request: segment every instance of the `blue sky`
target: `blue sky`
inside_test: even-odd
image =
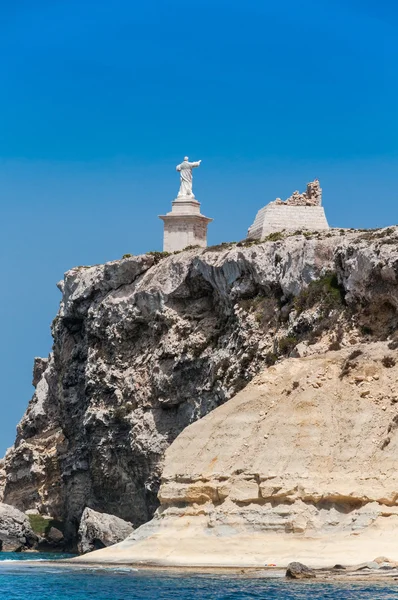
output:
[[[324,204],[331,226],[374,227],[398,223],[398,94],[397,3],[385,0],[286,0],[278,2],[263,0],[202,0],[198,2],[107,0],[0,0],[0,40],[2,93],[0,97],[0,246],[2,270],[1,305],[3,317],[0,351],[1,387],[0,455],[13,442],[16,426],[32,393],[31,370],[34,355],[46,356],[52,347],[49,327],[61,297],[54,284],[74,265],[98,263],[162,247],[162,223],[156,216],[167,211],[179,188],[175,166],[187,153],[192,160],[202,159],[202,167],[195,172],[194,190],[205,214],[215,219],[209,229],[209,243],[242,239],[259,208],[277,196],[284,198],[318,176],[324,191]]]

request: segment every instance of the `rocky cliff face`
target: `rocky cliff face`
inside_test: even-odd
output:
[[[86,506],[130,521],[136,527],[150,519],[158,505],[157,495],[164,452],[182,430],[226,401],[247,384],[263,368],[288,355],[302,356],[354,343],[363,338],[384,339],[394,334],[397,324],[397,276],[398,270],[397,229],[369,232],[340,232],[272,237],[262,243],[230,244],[215,248],[189,250],[166,257],[158,253],[128,258],[103,265],[71,269],[60,285],[62,299],[59,312],[53,323],[54,347],[48,360],[36,360],[34,374],[36,391],[19,426],[15,446],[6,454],[4,501],[21,509],[34,509],[65,521],[68,539],[75,540],[81,514]]]
[[[285,360],[256,376],[250,384],[232,399],[183,431],[167,450],[159,495],[161,505],[152,521],[144,525],[116,547],[89,556],[87,560],[177,565],[262,566],[271,563],[283,566],[297,558],[314,566],[362,563],[380,555],[398,559],[396,539],[398,530],[398,355],[396,342],[369,342],[340,350]]]

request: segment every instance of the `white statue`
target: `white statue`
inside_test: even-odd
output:
[[[178,197],[187,196],[195,197],[192,191],[192,169],[200,166],[201,160],[194,162],[189,162],[187,155],[181,164],[177,165],[176,170],[180,172],[180,187]]]

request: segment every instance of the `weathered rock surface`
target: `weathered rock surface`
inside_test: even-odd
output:
[[[290,354],[301,356],[314,354],[367,339],[387,339],[397,329],[397,275],[398,271],[397,228],[370,233],[333,231],[320,235],[292,235],[283,240],[252,245],[246,243],[186,251],[165,258],[155,254],[128,258],[98,266],[73,268],[59,285],[62,292],[61,308],[53,323],[54,346],[47,363],[36,361],[36,391],[18,427],[16,443],[6,456],[4,500],[22,510],[34,509],[65,522],[65,538],[74,541],[84,506],[125,519],[136,527],[150,519],[158,506],[157,494],[165,451],[182,430],[231,398],[265,367]],[[233,487],[236,498],[258,493],[258,483],[236,481]],[[168,493],[166,485],[162,489],[164,503]],[[216,494],[229,494],[227,486]],[[325,275],[334,272],[334,279]]]
[[[314,571],[305,565],[299,562],[293,562],[289,563],[287,567],[286,574],[287,579],[306,579],[315,577]]]
[[[45,358],[35,357],[34,361],[33,372],[32,384],[35,389],[42,377],[42,376],[48,365],[49,359]]]
[[[58,528],[54,527],[50,527],[49,531],[46,534],[46,541],[50,544],[52,544],[56,546],[62,544],[64,540],[64,536],[62,532]]]
[[[78,549],[81,554],[85,554],[89,552],[115,544],[123,540],[134,531],[132,524],[112,515],[97,512],[87,507],[83,513],[78,532]]]
[[[159,497],[161,505],[154,519],[134,532],[127,540],[111,549],[89,555],[92,561],[102,560],[194,565],[262,566],[273,562],[282,567],[297,558],[312,566],[367,563],[376,553],[397,560],[398,508],[398,353],[389,342],[369,342],[346,349],[298,359],[290,358],[264,371],[231,400],[184,430],[167,450]]]
[[[32,530],[28,519],[25,514],[13,507],[6,504],[0,504],[0,551],[6,552],[23,551],[33,547],[38,539]]]
[[[0,459],[0,501],[1,501],[3,497],[6,480],[5,461],[4,459]]]

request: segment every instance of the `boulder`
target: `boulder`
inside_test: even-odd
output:
[[[290,579],[299,579],[314,578],[315,576],[314,571],[305,565],[299,562],[292,562],[288,564],[286,572],[286,577]]]
[[[38,540],[36,535],[31,528],[28,517],[22,512],[15,508],[9,505],[0,503],[0,551],[13,552],[18,552],[26,550],[33,547]]]
[[[103,548],[122,541],[134,531],[132,524],[118,517],[104,513],[100,513],[89,508],[86,508],[83,513],[80,524],[78,534],[78,551],[83,554]]]
[[[58,528],[54,527],[50,527],[50,528],[47,534],[46,532],[46,537],[47,541],[54,544],[58,544],[64,541],[64,536],[62,532]]]
[[[43,535],[40,539],[37,548],[40,552],[50,552],[69,551],[71,547],[66,544],[63,532],[58,528],[53,526],[49,526],[46,530]]]
[[[395,561],[391,560],[391,559],[384,556],[380,556],[376,558],[375,558],[373,562],[376,563],[381,566],[384,565],[390,565],[394,567],[398,566],[398,563]]]

